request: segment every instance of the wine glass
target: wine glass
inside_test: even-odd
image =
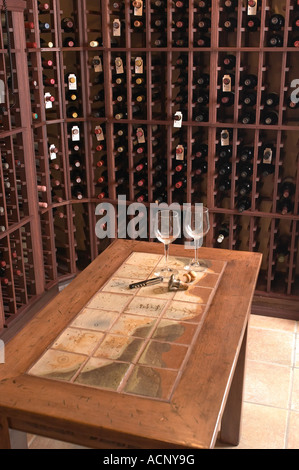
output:
[[[186,232],[190,237],[194,239],[195,251],[195,257],[188,266],[185,266],[185,269],[191,269],[189,268],[200,270],[207,268],[205,264],[202,260],[199,260],[197,255],[199,243],[198,244],[199,240],[203,238],[208,232],[210,227],[209,218],[209,212],[208,208],[200,205],[199,206],[190,206],[186,209],[185,228]]]
[[[169,278],[172,274],[176,274],[178,272],[168,266],[168,259],[169,245],[180,236],[180,221],[179,214],[171,210],[159,210],[156,215],[155,220],[154,231],[156,238],[164,244],[165,266],[161,269],[159,273],[154,273],[157,275],[162,275]]]

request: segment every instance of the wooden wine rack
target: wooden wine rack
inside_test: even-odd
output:
[[[96,213],[100,195],[117,207],[118,196],[125,194],[128,203],[144,200],[146,206],[156,200],[160,184],[165,190],[161,200],[168,203],[203,203],[210,208],[211,228],[204,242],[207,246],[262,252],[264,256],[253,311],[298,319],[299,281],[299,179],[298,152],[299,108],[289,109],[288,104],[293,80],[299,79],[298,50],[292,43],[299,34],[292,27],[299,12],[296,0],[258,0],[257,17],[261,23],[256,32],[246,30],[247,1],[239,0],[237,8],[229,13],[224,7],[224,0],[212,0],[209,10],[202,13],[199,0],[184,0],[182,9],[169,0],[158,10],[152,0],[143,0],[144,14],[139,17],[131,0],[121,1],[119,11],[112,0],[49,0],[50,10],[42,14],[36,0],[7,1],[12,21],[18,21],[19,28],[11,27],[15,72],[21,86],[15,85],[19,104],[4,114],[0,140],[8,141],[11,187],[18,188],[17,180],[22,179],[22,204],[14,203],[13,216],[0,216],[7,230],[0,234],[0,246],[9,270],[9,288],[2,285],[2,302],[0,306],[0,328],[7,325],[30,305],[31,298],[74,276],[108,246],[110,239],[99,240],[95,233],[96,224],[101,222],[101,214]],[[237,206],[241,146],[253,147],[250,208],[241,213]],[[220,193],[218,171],[221,133],[228,129],[231,149],[230,189]],[[254,115],[254,124],[244,124],[239,121],[245,107],[239,102],[244,92],[243,77],[247,74],[257,75],[256,105],[249,109]],[[289,175],[294,179],[296,190],[292,197],[292,209],[284,215],[279,212],[282,180]],[[234,106],[224,107],[218,102],[224,73],[234,74]],[[285,26],[276,33],[282,37],[282,47],[269,47],[269,19],[274,12],[284,16]],[[263,123],[265,93],[279,94],[279,102],[275,109],[279,120],[274,126]],[[66,75],[76,74],[78,118],[69,117],[71,105]],[[274,155],[271,174],[263,177],[261,149],[266,142],[274,145]],[[183,190],[176,190],[176,145],[184,146],[184,173]],[[21,295],[19,279],[14,285],[12,251],[13,239],[19,248],[18,257],[23,271]],[[278,261],[279,240],[287,235],[288,251],[283,263]],[[220,246],[216,239],[221,223],[228,223],[229,235]],[[223,59],[228,53],[236,57],[235,67],[228,71],[223,67]],[[207,144],[208,157],[194,157],[195,144]],[[79,150],[73,149],[72,126],[78,126],[80,133]],[[1,74],[5,77],[8,57],[7,48],[2,45]],[[201,107],[194,99],[201,90],[208,92],[208,103]],[[210,18],[211,26],[201,34],[196,27],[201,18]],[[74,31],[65,31],[60,21],[68,16],[74,20]],[[224,21],[234,17],[238,26],[231,32],[225,30]],[[202,74],[209,74],[209,84],[202,88],[195,81]],[[184,112],[182,126],[174,128],[174,116],[177,111]],[[207,163],[207,172],[197,175],[194,169],[199,161]],[[143,75],[136,75],[136,57],[143,60]],[[207,114],[203,122],[195,120],[197,110],[204,108]],[[140,178],[136,165],[145,158],[146,170]],[[114,36],[113,23],[120,20],[121,36]],[[123,60],[123,74],[116,73],[116,58]],[[181,19],[185,22],[181,34],[176,30],[174,22]],[[140,127],[145,135],[144,145],[137,142]],[[82,183],[74,184],[74,176],[79,167]],[[202,36],[208,41],[204,47],[195,42]],[[153,26],[156,19],[164,21],[160,30]],[[136,77],[142,77],[145,83],[143,87],[136,84]],[[143,21],[142,29],[134,27],[133,21]],[[17,157],[22,162],[19,170],[13,162]],[[6,190],[1,184],[0,206]],[[67,37],[74,42],[73,48],[66,45]],[[145,101],[136,102],[139,90]],[[37,192],[35,181],[46,190]],[[103,67],[99,71],[96,59],[100,58]],[[79,200],[75,194],[78,186],[82,194]],[[175,98],[183,90],[183,102]],[[26,53],[28,60],[28,78],[25,69]],[[121,77],[124,82],[118,86],[115,79]],[[116,96],[121,97],[125,104],[120,106]],[[90,45],[90,41],[99,41],[95,48]],[[174,42],[179,38],[183,41],[180,47]],[[50,28],[40,27],[39,22],[48,24]],[[101,183],[97,182],[101,174],[106,179]],[[55,100],[45,102],[45,94]],[[123,171],[120,181],[119,160]],[[49,85],[48,79],[55,79],[54,85]],[[4,168],[0,167],[2,182]],[[12,126],[11,115],[17,124]],[[143,198],[136,197],[143,190]],[[184,65],[178,66],[179,57]],[[27,123],[31,121],[31,134]]]

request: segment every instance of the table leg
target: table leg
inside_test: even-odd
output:
[[[9,431],[8,422],[6,417],[2,416],[0,416],[0,449],[9,449],[11,448]]]
[[[248,325],[246,328],[244,335],[235,370],[230,389],[224,411],[222,417],[220,435],[220,441],[236,446],[238,445],[240,440],[241,418],[243,395],[243,389],[245,365],[247,335]]]

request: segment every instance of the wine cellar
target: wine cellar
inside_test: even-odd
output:
[[[72,279],[106,249],[113,239],[98,239],[95,230],[103,215],[95,209],[103,200],[117,206],[119,196],[126,196],[127,203],[203,203],[210,211],[210,229],[204,240],[205,247],[263,253],[263,259],[253,304],[253,312],[299,320],[299,64],[299,0],[174,0],[50,0],[46,3],[35,0],[1,0],[0,63],[1,107],[0,152],[0,253],[1,275],[0,330],[8,328],[27,313],[33,304],[52,288]]]

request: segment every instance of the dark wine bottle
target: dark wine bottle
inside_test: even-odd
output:
[[[251,162],[253,158],[254,151],[253,147],[251,147],[245,146],[247,147],[242,147],[239,152],[240,160],[242,162]]]
[[[230,32],[234,31],[237,27],[237,19],[233,17],[230,17],[226,19],[223,24],[223,29],[228,32]]]
[[[260,20],[258,17],[254,16],[250,16],[247,20],[246,22],[245,29],[250,32],[254,32],[257,31],[260,26]]]
[[[231,70],[235,67],[236,63],[236,57],[233,55],[229,54],[225,56],[222,62],[225,69],[230,70]]]
[[[240,100],[240,102],[246,106],[254,106],[256,103],[256,97],[257,99],[256,93],[252,92],[247,92],[243,94]]]
[[[265,107],[269,107],[269,108],[277,106],[279,103],[279,95],[276,93],[268,93],[270,94],[266,94],[264,98],[264,103]]]
[[[268,38],[268,39],[267,43],[268,47],[282,47],[283,45],[283,40],[282,36],[281,36],[277,34],[271,34]]]
[[[278,212],[282,214],[283,215],[285,215],[291,212],[293,208],[293,205],[290,198],[286,198],[282,197],[278,202],[277,207]]]
[[[243,124],[251,124],[255,123],[255,113],[249,112],[245,112],[244,114],[243,112],[240,118],[240,122]]]
[[[237,202],[237,208],[239,212],[242,212],[249,209],[251,207],[251,203],[250,199],[245,197],[246,198],[239,199]]]
[[[257,76],[252,74],[247,74],[249,75],[244,76],[242,80],[242,84],[245,88],[252,89],[256,87],[257,85],[258,79],[257,81]]]
[[[217,243],[221,244],[222,242],[223,244],[224,239],[228,237],[229,235],[229,225],[225,223],[222,223],[218,231],[217,238]]]
[[[272,14],[269,20],[269,29],[272,31],[279,31],[284,27],[285,21],[284,17],[282,15],[278,14]]]
[[[276,125],[278,122],[278,114],[275,112],[264,112],[262,116],[262,122],[267,125]]]

